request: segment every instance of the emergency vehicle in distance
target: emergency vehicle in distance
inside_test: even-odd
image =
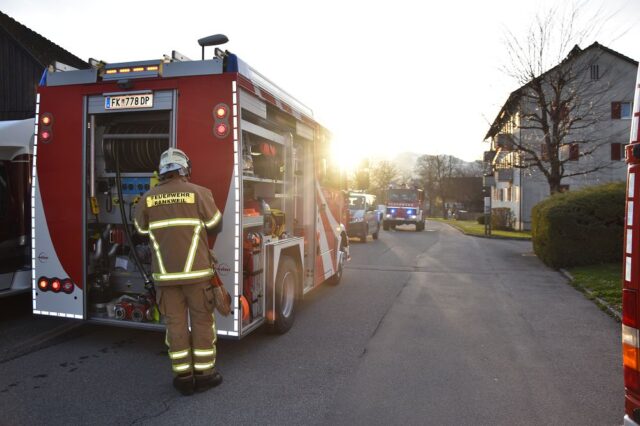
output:
[[[640,67],[637,77],[630,136],[630,144],[626,146],[626,161],[628,165],[626,199],[626,210],[623,258],[622,305],[622,342],[623,368],[625,392],[625,407],[624,426],[640,425],[640,299],[639,295],[640,287],[640,246],[638,242],[640,237],[640,203],[638,199],[640,195],[640,181],[636,184],[636,176],[640,171]]]
[[[199,39],[203,51],[202,60],[189,60],[174,50],[171,59],[105,64],[90,69],[47,73],[45,84],[38,89],[33,174],[34,187],[33,313],[81,319],[108,324],[155,329],[165,328],[145,285],[140,269],[150,272],[152,251],[149,240],[133,231],[133,215],[140,196],[157,183],[157,170],[160,154],[170,146],[185,150],[193,165],[192,182],[210,188],[222,215],[222,229],[213,242],[217,273],[232,297],[233,316],[217,318],[217,333],[222,337],[241,338],[265,323],[279,333],[291,328],[299,299],[323,282],[338,283],[350,250],[344,222],[345,198],[338,168],[331,165],[329,132],[313,119],[311,110],[231,53],[217,48],[213,59],[204,60],[204,47],[225,43],[226,37],[219,35]]]
[[[416,231],[423,231],[425,227],[424,205],[425,201],[424,193],[423,189],[402,187],[404,188],[389,188],[387,193],[384,218],[383,219],[383,230],[395,229],[396,225],[411,224],[415,225]]]
[[[31,291],[31,210],[30,206],[31,196],[30,192],[31,178],[31,146],[34,134],[34,119],[0,121],[0,297],[8,296]]]

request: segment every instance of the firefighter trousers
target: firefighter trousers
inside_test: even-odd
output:
[[[165,342],[169,348],[169,355],[172,365],[172,369],[175,375],[187,375],[195,372],[201,374],[212,374],[216,360],[216,335],[214,311],[214,300],[213,289],[209,281],[192,284],[158,286],[157,290],[158,296],[158,306],[166,321],[166,338]],[[190,318],[191,331],[189,331],[189,320]]]

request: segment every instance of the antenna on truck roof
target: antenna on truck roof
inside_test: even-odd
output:
[[[227,36],[220,34],[217,34],[202,38],[197,41],[202,48],[202,60],[204,60],[204,54],[206,46],[212,46],[219,45],[229,42]]]

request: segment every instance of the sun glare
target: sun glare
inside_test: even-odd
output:
[[[342,170],[348,172],[353,172],[364,157],[362,149],[354,144],[337,137],[334,135],[331,146],[331,152],[333,160],[337,163]]]

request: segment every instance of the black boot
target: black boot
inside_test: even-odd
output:
[[[195,392],[203,392],[219,385],[223,380],[222,376],[215,368],[211,373],[205,374],[195,374]]]
[[[185,396],[191,396],[194,392],[194,376],[191,374],[184,376],[178,376],[174,377],[173,381],[173,385],[181,394]]]

